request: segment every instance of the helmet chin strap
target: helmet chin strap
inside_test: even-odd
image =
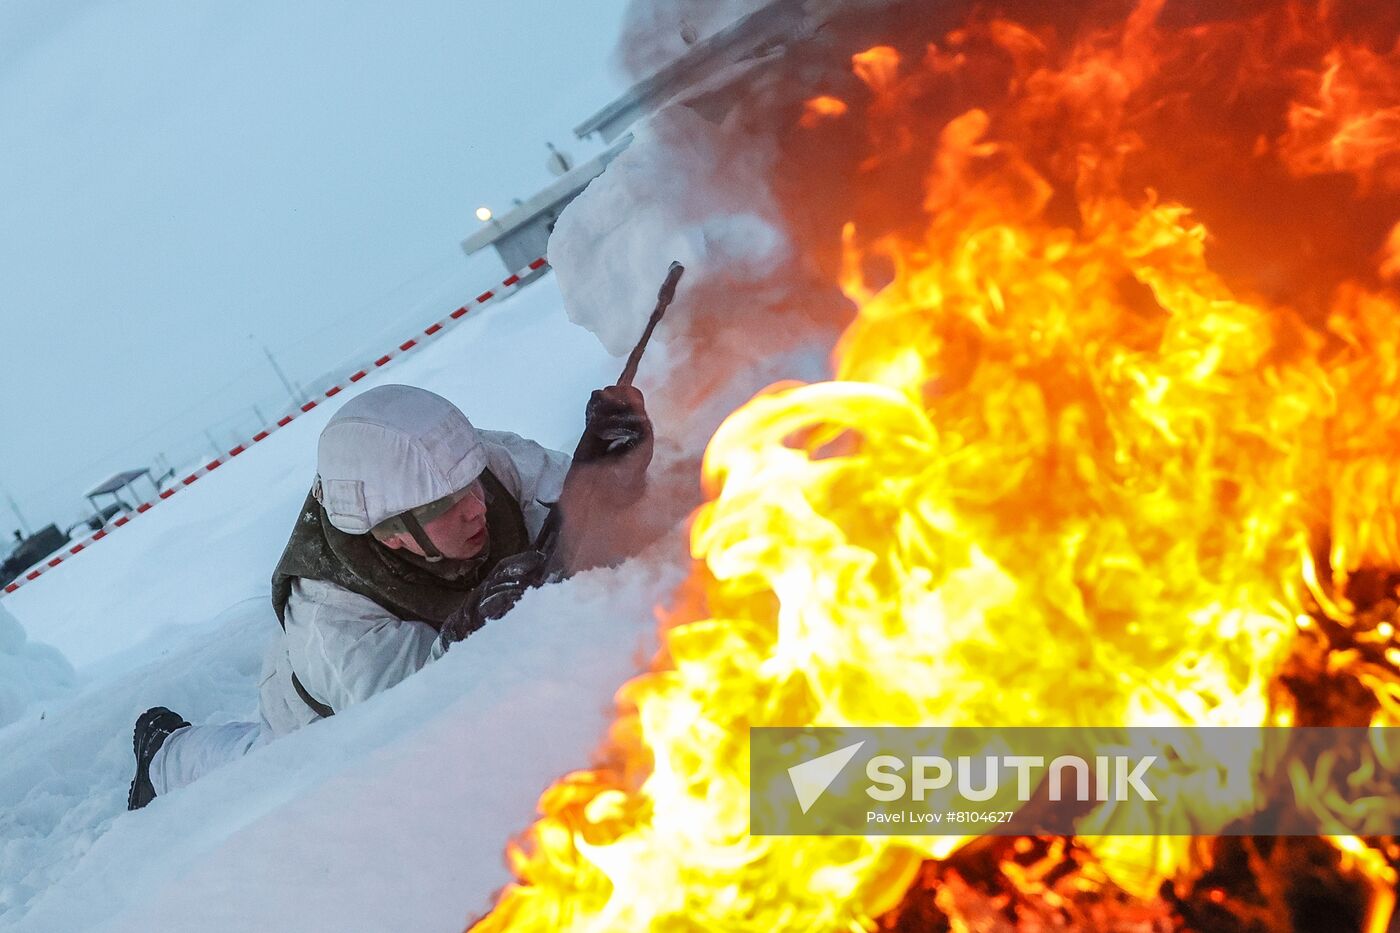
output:
[[[405,528],[423,552],[424,558],[432,564],[443,560],[444,556],[431,541],[422,525],[410,510],[399,516],[403,523]]]

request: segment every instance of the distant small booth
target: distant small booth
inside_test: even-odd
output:
[[[119,512],[131,512],[136,507],[122,498],[124,491],[133,502],[139,502],[142,497],[135,485],[136,481],[143,479],[153,490],[153,496],[159,494],[159,487],[148,468],[123,471],[116,474],[92,488],[84,495],[94,509],[94,515],[99,527]],[[109,496],[111,501],[105,504],[100,500]]]

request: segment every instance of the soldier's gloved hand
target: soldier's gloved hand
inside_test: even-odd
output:
[[[643,394],[634,387],[616,385],[593,391],[586,408],[586,426],[574,455],[575,462],[588,464],[619,457],[642,460],[641,469],[645,469],[651,458],[652,442],[652,426],[646,411]]]
[[[479,586],[471,592],[463,604],[443,625],[439,637],[444,650],[484,626],[487,622],[504,616],[515,604],[527,589],[541,585],[545,581],[546,557],[541,551],[528,550],[502,560]]]

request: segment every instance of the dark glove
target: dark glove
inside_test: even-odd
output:
[[[646,450],[648,462],[652,438],[652,425],[646,412],[643,394],[634,387],[615,385],[593,392],[587,405],[585,429],[574,454],[574,461],[587,464],[625,455],[633,451]]]
[[[445,648],[464,639],[490,621],[504,616],[515,604],[527,589],[541,585],[544,581],[546,570],[546,555],[537,550],[528,550],[504,559],[496,565],[486,579],[472,591],[462,605],[443,624],[439,638]]]

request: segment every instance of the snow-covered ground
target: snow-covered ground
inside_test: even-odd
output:
[[[503,859],[507,841],[530,826],[540,792],[564,773],[587,765],[606,734],[615,690],[646,667],[657,648],[653,608],[666,602],[689,567],[681,521],[694,499],[699,456],[721,418],[770,381],[824,377],[826,341],[765,324],[764,301],[742,256],[745,242],[775,263],[783,248],[750,204],[677,214],[667,207],[679,145],[698,153],[709,128],[662,114],[616,165],[568,208],[549,247],[558,270],[498,305],[482,309],[337,399],[386,381],[419,384],[451,398],[481,427],[507,429],[569,451],[580,434],[588,392],[615,380],[623,362],[602,345],[627,346],[641,327],[672,251],[694,263],[638,374],[659,434],[651,503],[677,527],[619,568],[589,572],[529,594],[512,613],[391,691],[265,747],[132,815],[125,812],[133,719],[149,705],[167,705],[197,724],[254,718],[261,657],[277,626],[268,601],[269,577],[314,474],[316,436],[339,404],[325,404],[72,560],[0,601],[17,623],[0,616],[0,670],[11,693],[0,695],[0,930],[202,930],[456,931],[491,905],[493,893],[509,879]],[[714,281],[732,284],[717,304],[699,298]]]
[[[596,571],[532,594],[510,615],[392,691],[276,743],[132,815],[124,811],[133,717],[150,705],[169,705],[196,723],[252,718],[261,655],[276,625],[267,600],[268,577],[314,472],[314,439],[336,404],[298,421],[73,560],[6,598],[0,622],[0,669],[8,692],[0,696],[0,728],[0,930],[458,930],[508,878],[502,857],[508,838],[528,827],[539,792],[558,775],[587,764],[609,721],[613,690],[644,667],[655,646],[652,609],[677,584],[685,553],[679,536],[617,570]],[[361,383],[408,382],[453,398],[479,426],[508,428],[557,448],[572,449],[589,389],[612,382],[620,366],[588,332],[567,322],[553,277],[547,277]]]
[[[150,705],[167,705],[197,724],[254,718],[261,657],[277,626],[268,602],[269,578],[314,474],[316,436],[338,405],[333,400],[0,603],[0,930],[65,931],[455,931],[490,907],[493,893],[509,879],[502,859],[508,840],[530,826],[540,792],[561,775],[588,765],[610,722],[614,691],[647,666],[656,649],[655,607],[666,602],[689,567],[685,536],[678,527],[627,563],[533,591],[511,613],[391,691],[265,747],[134,814],[125,813],[133,719]],[[674,111],[637,130],[637,142],[562,216],[548,250],[557,271],[500,304],[481,310],[336,399],[386,381],[421,385],[453,399],[480,427],[512,430],[556,449],[573,449],[589,392],[616,379],[625,352],[640,330],[671,258],[691,266],[638,375],[659,434],[652,495],[667,523],[692,504],[703,446],[723,416],[771,381],[825,377],[828,339],[767,320],[766,311],[784,299],[764,283],[789,257],[772,200],[764,193],[767,149],[740,164],[729,130]],[[404,310],[386,299],[378,313],[386,322]],[[476,293],[467,291],[422,322]],[[366,345],[363,360],[385,349]]]
[[[74,671],[65,658],[51,646],[31,642],[21,624],[0,604],[0,727],[18,719],[33,702],[63,695],[74,685]]]

